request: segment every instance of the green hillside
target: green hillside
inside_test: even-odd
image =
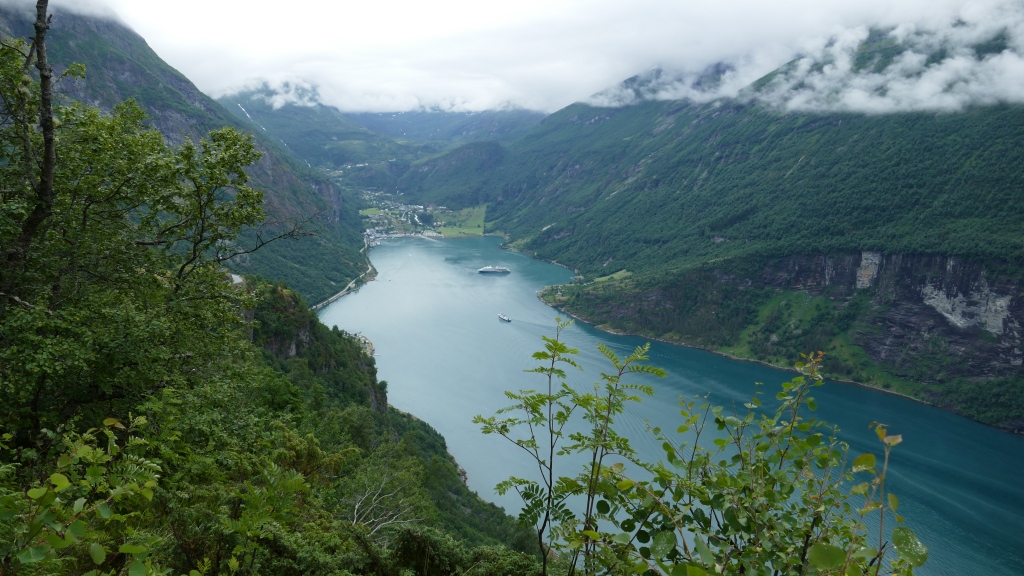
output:
[[[1024,160],[1024,108],[1009,106],[980,107],[960,114],[836,115],[781,114],[761,106],[728,101],[702,105],[680,102],[648,102],[624,108],[603,109],[577,104],[548,117],[539,129],[510,149],[506,160],[491,182],[493,227],[522,240],[521,245],[542,257],[571,263],[590,277],[628,266],[632,270],[675,268],[725,257],[865,250],[962,256],[974,259],[1024,262],[1024,240],[1018,224],[1024,215],[1018,192],[1024,187],[1024,174],[1015,168]]]
[[[159,58],[140,36],[115,21],[60,11],[54,20],[50,57],[59,71],[74,63],[85,64],[85,79],[65,78],[56,87],[63,97],[109,109],[126,99],[134,99],[149,116],[149,121],[173,145],[188,139],[196,141],[211,130],[227,126],[253,132],[263,158],[247,170],[255,185],[265,191],[269,224],[243,235],[243,240],[253,246],[258,232],[265,239],[301,223],[303,230],[316,235],[293,242],[276,242],[250,257],[232,263],[238,271],[283,279],[312,301],[328,297],[365,270],[356,198],[336,188],[328,178],[292,156],[284,147],[237,120],[219,104],[202,93],[190,81]],[[0,30],[5,36],[24,37],[30,36],[30,22],[27,15],[12,9],[0,9]]]
[[[576,103],[547,117],[529,134],[507,145],[491,144],[485,162],[478,149],[456,149],[419,164],[399,181],[412,199],[456,206],[488,202],[487,230],[508,236],[511,247],[577,269],[584,281],[549,291],[547,301],[597,325],[780,364],[802,351],[825,350],[827,371],[839,377],[892,389],[1008,429],[1024,430],[1024,376],[1020,359],[1024,262],[1024,171],[1024,106],[1014,105],[977,106],[958,113],[785,113],[749,96],[768,87],[782,70],[758,82],[744,99],[707,102],[647,100],[613,109]],[[875,33],[865,44],[857,66],[883,68],[903,49]],[[992,298],[1009,304],[993,324],[979,321]],[[623,84],[642,97],[648,77]],[[857,280],[870,259],[879,260],[868,281]]]
[[[296,156],[312,166],[340,169],[343,180],[358,183],[361,173],[378,172],[389,175],[392,181],[407,168],[410,161],[439,152],[443,147],[390,138],[372,131],[349,119],[335,108],[318,103],[315,92],[308,94],[309,103],[290,103],[275,107],[271,102],[276,93],[266,88],[221,97],[220,101],[238,120],[284,145]]]
[[[423,203],[445,205],[458,208],[474,206],[485,203],[490,195],[487,185],[494,169],[501,165],[504,159],[505,151],[499,143],[486,141],[465,144],[446,154],[415,163],[409,169],[397,182],[397,190]]]
[[[412,111],[385,113],[344,113],[350,120],[375,132],[399,139],[406,139],[424,142],[438,141],[457,144],[475,141],[493,141],[505,143],[513,141],[526,134],[544,118],[545,114],[528,110],[513,109],[509,110],[490,110],[475,112]]]
[[[434,159],[453,149],[457,158],[461,158],[482,146],[486,156],[500,155],[500,147],[490,141],[508,142],[525,134],[544,117],[539,113],[521,110],[454,113],[435,111],[419,111],[395,113],[345,113],[321,103],[315,91],[295,88],[290,101],[274,104],[282,96],[267,86],[219,98],[219,102],[241,122],[252,130],[278,142],[309,166],[329,169],[334,181],[347,188],[387,191],[412,187],[414,193],[424,187],[419,181],[426,177],[440,183],[441,190],[427,196],[446,197],[446,201],[462,207],[478,203],[480,172],[495,163],[490,157],[469,167],[471,183],[457,182],[454,174],[424,175],[426,164],[431,172],[436,164]],[[472,190],[469,194],[449,193],[467,186]],[[461,196],[458,200],[447,196]]]

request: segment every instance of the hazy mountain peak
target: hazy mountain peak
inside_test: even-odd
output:
[[[883,28],[858,27],[841,30],[795,56],[787,65],[770,70],[755,56],[720,62],[698,71],[655,69],[629,79],[588,99],[586,103],[598,106],[623,106],[646,100],[688,100],[704,102],[725,97],[756,101],[787,111],[885,113],[923,111],[957,111],[976,105],[1024,102],[1024,5],[1002,4],[952,18],[940,26],[902,25]]]

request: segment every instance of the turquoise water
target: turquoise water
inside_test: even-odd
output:
[[[379,274],[376,280],[322,310],[321,321],[368,337],[376,347],[379,378],[387,380],[391,404],[428,422],[446,437],[449,449],[468,473],[468,484],[483,497],[516,512],[520,503],[514,495],[498,496],[492,488],[511,474],[526,476],[535,471],[517,448],[501,438],[482,435],[470,419],[477,414],[490,415],[507,403],[502,391],[543,386],[541,376],[522,372],[534,365],[529,355],[541,346],[540,335],[553,335],[556,312],[536,299],[537,289],[570,280],[571,271],[499,249],[495,237],[449,240],[408,239],[387,241],[370,253]],[[888,486],[900,499],[900,512],[930,550],[930,561],[919,573],[929,575],[1024,575],[1024,438],[1013,436],[910,400],[851,385],[829,383],[813,392],[819,403],[817,416],[839,426],[853,453],[879,452],[878,440],[867,427],[873,420],[890,424],[890,433],[902,434],[905,440],[893,453]],[[735,361],[707,352],[653,342],[650,362],[669,371],[667,378],[650,380],[657,392],[619,420],[618,430],[631,438],[634,446],[648,461],[661,457],[660,445],[646,433],[646,422],[672,430],[679,424],[677,399],[709,394],[714,403],[739,406],[750,398],[756,382],[763,382],[767,398],[793,374],[747,362]],[[573,374],[573,386],[588,386],[607,365],[595,347],[603,342],[622,356],[646,341],[640,338],[613,336],[576,323],[565,332],[565,341],[580,350],[585,373]],[[507,266],[514,271],[508,275],[479,275],[475,270],[486,265]],[[499,322],[497,313],[505,312],[513,322]],[[568,462],[567,473],[579,468]]]

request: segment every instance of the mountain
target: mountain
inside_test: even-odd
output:
[[[85,79],[63,78],[57,88],[67,98],[109,109],[122,100],[133,99],[149,114],[151,124],[173,145],[188,139],[197,141],[213,129],[229,126],[250,132],[252,127],[237,120],[218,103],[200,92],[187,78],[160,59],[143,38],[115,20],[86,16],[59,9],[54,17],[48,43],[50,58],[58,71],[76,62],[86,65]],[[298,223],[317,235],[296,241],[277,241],[233,265],[239,272],[259,274],[284,280],[311,301],[327,298],[365,270],[366,258],[360,252],[362,241],[356,201],[334,185],[328,177],[309,168],[272,139],[253,131],[263,158],[248,171],[255,186],[265,191],[268,226],[263,236],[271,235]],[[30,35],[30,15],[9,7],[0,9],[0,34],[24,38]]]
[[[535,111],[518,109],[472,112],[445,112],[434,110],[426,110],[386,113],[349,113],[344,116],[375,132],[393,137],[426,142],[436,141],[460,144],[477,141],[511,142],[526,134],[547,115]]]
[[[1024,430],[1024,297],[1024,201],[1024,106],[1004,104],[969,107],[961,112],[910,112],[886,114],[787,111],[750,95],[785,73],[784,69],[748,88],[744,97],[708,101],[635,99],[634,103],[613,108],[576,103],[549,116],[524,137],[481,156],[460,148],[428,161],[399,180],[412,198],[455,206],[469,202],[488,202],[487,230],[508,236],[512,247],[577,269],[585,281],[546,293],[547,301],[600,326],[786,365],[813,349],[827,351],[825,367],[831,375],[898,391],[1009,429]],[[650,77],[625,83],[633,95],[649,92]],[[876,42],[870,48],[892,60],[893,48]],[[860,59],[878,68],[881,57]]]
[[[509,142],[525,134],[545,116],[540,113],[523,110],[488,111],[459,113],[435,111],[419,111],[388,113],[343,113],[334,107],[322,104],[315,90],[289,86],[276,90],[264,86],[220,98],[219,102],[240,121],[282,144],[310,166],[330,169],[339,184],[354,189],[395,190],[418,185],[414,178],[402,177],[420,173],[436,158],[445,152],[460,147],[476,151],[475,142]]]
[[[446,147],[441,143],[429,143],[398,140],[372,131],[351,120],[335,108],[320,103],[314,91],[293,90],[298,99],[278,102],[279,93],[266,87],[222,97],[219,101],[239,122],[281,144],[308,166],[329,170],[336,184],[351,191],[367,189],[393,190],[400,175],[407,171],[414,161],[440,154]]]

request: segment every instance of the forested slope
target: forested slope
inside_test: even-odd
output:
[[[594,277],[623,268],[658,269],[747,254],[781,255],[811,252],[878,250],[889,252],[944,254],[996,261],[1024,262],[1024,241],[1016,224],[1024,214],[1016,196],[1024,184],[1024,175],[1014,168],[1024,160],[1024,108],[1007,106],[977,108],[961,114],[835,115],[781,114],[757,105],[729,101],[704,105],[681,102],[649,102],[624,108],[602,109],[576,104],[548,118],[536,132],[512,148],[494,181],[493,227],[527,240],[521,245],[545,257],[562,259]]]
[[[321,103],[317,91],[294,86],[284,86],[277,90],[265,86],[222,97],[218,100],[241,122],[283,144],[293,153],[311,166],[330,169],[336,181],[349,188],[407,192],[419,196],[416,176],[432,172],[433,162],[451,162],[443,152],[458,149],[457,158],[469,151],[486,150],[486,155],[502,152],[497,142],[507,143],[524,135],[543,118],[544,114],[522,110],[470,112],[417,111],[388,113],[343,113],[336,108]],[[431,175],[434,180],[443,181],[440,190],[428,195],[463,206],[476,204],[480,193],[452,201],[447,196],[448,189],[461,187],[464,183],[452,181],[452,174]],[[463,172],[471,172],[473,181],[479,181],[491,163],[459,169]]]
[[[549,301],[600,325],[783,364],[788,356],[813,348],[831,352],[824,362],[830,373],[903,392],[1010,429],[1024,428],[1024,383],[1021,379],[1020,282],[1024,276],[1023,218],[1024,107],[1004,104],[972,107],[960,112],[924,112],[881,114],[786,112],[749,96],[710,102],[644,100],[616,108],[574,104],[548,117],[528,135],[492,154],[486,167],[460,149],[424,163],[420,172],[404,176],[407,194],[439,203],[489,202],[487,230],[508,235],[511,246],[579,270],[586,284],[552,291]],[[794,305],[794,291],[806,291],[834,314],[820,316]],[[868,50],[874,59],[884,47]]]
[[[530,572],[536,560],[499,543],[531,551],[511,518],[466,489],[441,437],[426,424],[387,408],[386,383],[377,381],[374,363],[355,338],[320,325],[302,298],[283,285],[241,280],[224,268],[237,254],[238,236],[264,219],[264,193],[251,186],[246,168],[261,156],[250,136],[228,127],[174,146],[148,125],[145,113],[131,101],[105,111],[82,103],[54,104],[51,70],[43,46],[46,19],[40,17],[32,59],[27,43],[7,37],[0,44],[0,144],[6,155],[0,166],[0,479],[0,574],[106,573],[391,574],[420,568],[424,550],[455,572],[474,566],[489,574]]]
[[[133,98],[149,116],[148,121],[174,145],[189,139],[196,141],[211,130],[227,126],[254,132],[262,158],[247,170],[254,183],[266,191],[267,219],[259,233],[268,238],[300,223],[305,231],[316,233],[299,241],[273,244],[249,258],[232,263],[239,271],[283,279],[313,301],[332,295],[365,270],[365,257],[358,251],[362,247],[361,230],[355,198],[345,194],[328,179],[293,157],[284,147],[240,122],[155,54],[141,37],[115,20],[84,16],[63,9],[54,19],[50,60],[60,72],[75,62],[86,67],[85,78],[64,77],[55,88],[64,100],[76,100],[108,110],[121,101]],[[0,8],[0,30],[5,36],[26,37],[31,36],[29,14],[13,8]],[[250,246],[256,242],[254,232],[248,232],[241,237]]]

